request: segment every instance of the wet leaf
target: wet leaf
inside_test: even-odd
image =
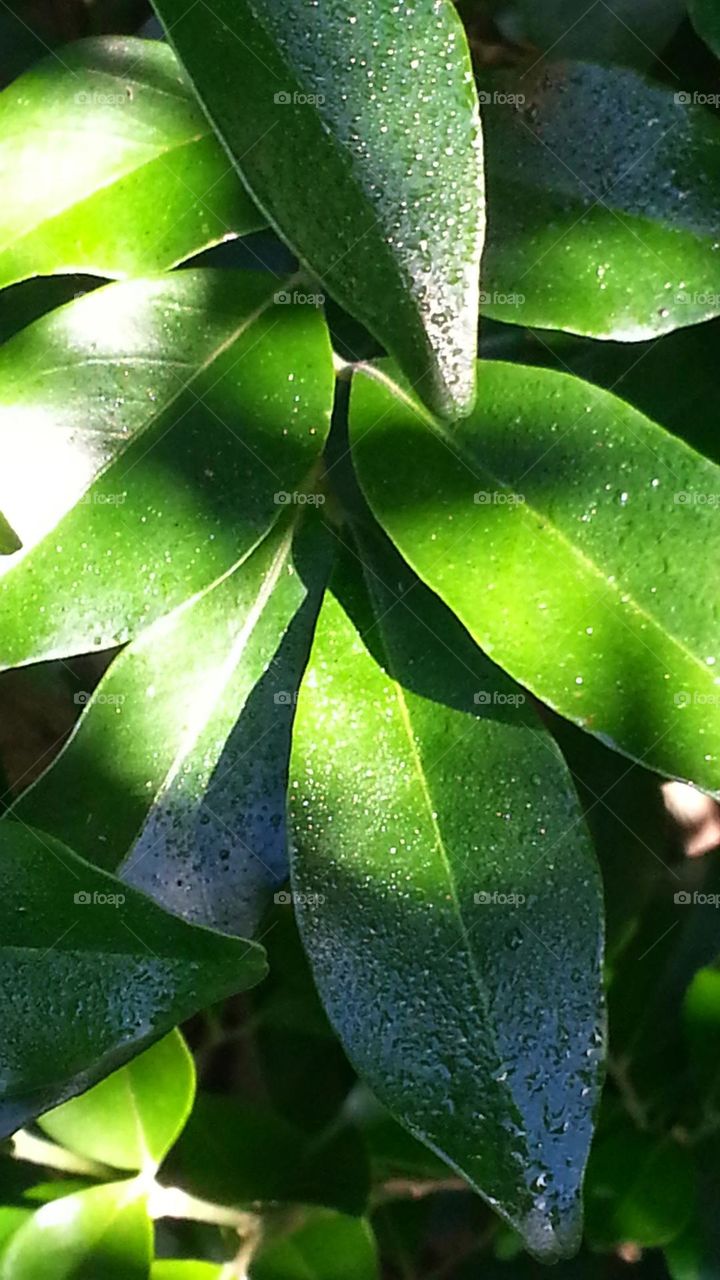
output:
[[[476,95],[464,31],[449,0],[425,0],[400,8],[363,0],[354,6],[335,0],[310,5],[304,0],[292,0],[280,8],[270,0],[215,0],[214,6],[187,6],[184,0],[157,0],[155,6],[209,115],[261,209],[292,248],[342,306],[365,325],[394,354],[420,392],[441,415],[466,412],[473,402],[478,274],[482,235],[482,183],[480,137]]]
[[[0,288],[33,275],[80,271],[113,278],[149,274],[170,267],[206,247],[263,225],[263,216],[257,211],[219,146],[171,50],[158,41],[110,36],[82,40],[35,64],[0,95],[0,177],[5,194],[0,212]]]
[[[481,653],[445,607],[419,583],[392,551],[363,532],[356,544],[366,582],[351,551],[334,583],[336,597],[326,596],[298,705],[289,794],[297,848],[292,860],[295,909],[321,998],[354,1067],[397,1119],[445,1160],[522,1232],[528,1248],[548,1261],[577,1249],[581,1218],[580,1188],[598,1092],[603,1016],[599,965],[602,933],[599,877],[580,811],[561,757],[521,691]]]
[[[354,380],[351,417],[359,479],[376,514],[413,567],[446,602],[490,655],[552,708],[647,767],[716,789],[720,714],[720,682],[716,665],[718,630],[715,594],[710,587],[720,493],[720,469],[613,396],[591,385],[548,370],[484,361],[481,397],[474,414],[448,431],[421,408],[388,364],[365,369]]]
[[[693,95],[650,83],[631,70],[578,63],[537,64],[532,69],[483,79],[490,233],[483,263],[483,312],[499,320],[627,341],[637,341],[720,314],[717,249],[720,244],[720,124],[707,107],[691,100]]]
[[[254,932],[272,889],[281,886],[287,875],[284,803],[295,692],[305,661],[328,566],[321,529],[302,515],[308,507],[293,506],[291,518],[281,518],[258,548],[211,590],[150,627],[118,656],[93,694],[74,695],[89,702],[73,738],[48,772],[16,802],[13,815],[58,837],[98,866],[116,872],[172,911],[193,921],[247,937]],[[284,641],[284,664],[271,672]]]
[[[125,641],[239,564],[308,482],[328,429],[334,383],[331,353],[323,319],[314,306],[288,303],[280,282],[268,274],[193,269],[151,280],[109,285],[45,317],[11,339],[0,351],[0,433],[12,435],[0,481],[0,504],[27,548],[13,561],[3,561],[0,657],[6,666],[108,647]]]
[[[0,1059],[1,1098],[0,1127],[5,1134],[104,1077],[199,1008],[258,982],[265,974],[264,950],[255,944],[190,925],[167,913],[139,892],[85,862],[57,840],[6,817],[0,823],[0,901],[3,1038]]]
[[[17,1231],[0,1259],[0,1280],[83,1280],[90,1276],[102,1276],[103,1280],[147,1280],[152,1252],[152,1228],[141,1189],[137,1183],[128,1181],[96,1187],[56,1201],[42,1207]]]
[[[194,1062],[179,1031],[175,1031],[80,1096],[72,1099],[38,1119],[39,1126],[60,1145],[89,1159],[120,1169],[155,1172],[182,1129],[192,1108],[195,1089]]]

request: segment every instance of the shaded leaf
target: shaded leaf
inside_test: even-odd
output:
[[[636,1131],[625,1125],[594,1145],[588,1166],[586,1186],[586,1233],[592,1247],[606,1249],[628,1242],[644,1247],[662,1246],[679,1234],[693,1209],[694,1183],[692,1162],[687,1150],[669,1137],[661,1138]]]
[[[195,1088],[194,1062],[180,1033],[176,1030],[79,1097],[70,1100],[39,1119],[39,1126],[60,1145],[85,1157],[116,1168],[152,1172],[158,1167],[181,1131],[192,1108]]]
[[[716,56],[720,56],[720,13],[714,0],[688,0],[688,12],[696,32],[706,43]]]
[[[3,1039],[0,1054],[0,1080],[3,1098],[0,1125],[4,1134],[95,1083],[201,1007],[260,981],[265,971],[264,951],[255,944],[192,926],[163,911],[144,895],[85,862],[58,841],[6,817],[0,824],[0,902]]]
[[[325,0],[316,6],[294,0],[279,9],[269,0],[218,0],[211,6],[187,6],[183,0],[157,0],[155,6],[209,115],[262,210],[302,260],[323,281],[329,292],[391,350],[421,393],[440,414],[467,412],[474,398],[475,315],[482,234],[481,148],[476,95],[464,30],[449,0],[425,0],[401,9],[366,0],[350,9],[344,0]],[[240,84],[247,107],[237,103]]]
[[[263,216],[257,211],[216,141],[171,50],[160,42],[117,36],[84,39],[35,64],[0,95],[0,178],[6,194],[0,213],[0,288],[29,276],[81,271],[102,276],[146,275],[170,267],[215,242],[263,226]]]
[[[580,63],[538,63],[527,70],[483,79],[483,115],[487,144],[487,177],[491,232],[483,264],[483,312],[500,320],[634,342],[720,314],[716,245],[720,242],[720,124],[705,106],[692,102],[690,94],[652,84],[631,70]]]
[[[222,576],[261,540],[288,501],[304,486],[321,449],[329,422],[334,380],[330,348],[322,317],[313,306],[286,304],[279,280],[246,272],[185,271],[153,280],[111,285],[54,312],[15,336],[0,352],[0,431],[12,434],[13,446],[0,480],[0,505],[30,550],[8,566],[0,584],[4,620],[0,628],[0,657],[8,665],[124,643],[140,630]]]
[[[376,1244],[370,1225],[364,1220],[331,1213],[316,1213],[309,1216],[301,1226],[284,1237],[269,1243],[254,1256],[249,1268],[249,1280],[337,1280],[341,1265],[343,1280],[378,1280],[379,1270]]]
[[[488,661],[449,613],[380,542],[364,534],[357,542],[367,587],[350,557],[334,582],[338,598],[326,597],[299,702],[291,765],[290,804],[297,848],[292,861],[296,912],[321,997],[349,1057],[370,1088],[412,1134],[442,1156],[522,1232],[528,1247],[547,1260],[577,1248],[581,1219],[580,1187],[598,1091],[603,1018],[599,968],[602,930],[598,876],[578,806],[560,755],[519,689]]]
[[[714,592],[707,587],[718,530],[715,507],[720,501],[720,470],[615,397],[591,385],[548,370],[484,361],[481,398],[474,414],[448,431],[419,405],[388,363],[366,368],[353,379],[351,431],[360,481],[376,514],[413,567],[446,602],[489,654],[544,702],[618,750],[660,772],[716,789],[720,714],[720,678],[716,673],[718,626]]]

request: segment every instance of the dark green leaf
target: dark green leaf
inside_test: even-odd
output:
[[[167,913],[131,887],[89,865],[54,838],[37,833],[7,817],[0,824],[0,916],[3,1036],[0,1059],[3,1100],[1,1127],[6,1134],[19,1127],[23,1117],[34,1116],[82,1091],[120,1066],[149,1043],[207,1004],[258,982],[265,973],[264,951],[257,945],[190,925]]]
[[[715,0],[688,0],[688,11],[694,27],[698,34],[716,55],[720,57],[720,12]]]
[[[0,176],[5,194],[0,212],[0,287],[33,275],[80,271],[111,277],[148,274],[170,267],[212,244],[263,225],[264,220],[251,201],[215,139],[171,50],[160,42],[113,36],[83,40],[36,64],[0,95]]]
[[[483,84],[490,233],[483,265],[483,312],[500,320],[633,342],[720,314],[720,277],[716,250],[720,241],[720,124],[705,106],[692,101],[692,94],[651,84],[631,70],[574,63],[545,64],[539,61],[527,71],[490,77]]]
[[[6,666],[121,643],[238,565],[308,482],[328,428],[334,381],[330,348],[322,317],[313,306],[285,304],[287,296],[272,276],[242,272],[184,271],[155,280],[109,285],[36,322],[7,343],[0,353],[0,429],[13,434],[0,481],[0,506],[31,550],[8,568],[0,584],[3,618],[0,628],[0,656]]]
[[[245,936],[254,932],[272,887],[278,887],[288,875],[283,812],[294,698],[293,690],[262,679],[286,635],[302,670],[326,569],[322,532],[300,514],[308,508],[295,506],[291,518],[281,518],[257,550],[210,591],[153,625],[119,655],[93,694],[76,733],[53,767],[16,803],[14,815],[59,837],[97,865],[120,872],[123,878],[187,919]],[[299,609],[294,634],[286,633]],[[302,575],[313,584],[309,599]]]
[[[17,535],[8,523],[1,511],[0,513],[0,555],[7,555],[19,550],[22,545]]]
[[[218,1095],[200,1093],[184,1132],[170,1154],[165,1177],[196,1196],[230,1206],[243,1207],[255,1201],[314,1203],[355,1214],[364,1212],[368,1194],[368,1169],[363,1142],[354,1130],[347,1128],[321,1138],[307,1135],[265,1107]]]
[[[337,1280],[340,1273],[343,1280],[377,1280],[379,1274],[376,1244],[369,1224],[363,1220],[332,1213],[317,1213],[308,1217],[300,1227],[277,1241],[272,1241],[255,1255],[249,1269],[249,1280]]]
[[[152,1229],[140,1185],[134,1182],[122,1182],[93,1188],[43,1206],[16,1233],[0,1259],[0,1280],[89,1280],[96,1277],[106,1280],[148,1280],[152,1250]]]
[[[258,203],[287,242],[341,304],[383,342],[435,410],[444,415],[468,411],[474,398],[475,314],[482,233],[482,186],[480,136],[475,87],[463,29],[449,0],[425,0],[400,8],[365,0],[350,8],[344,0],[325,0],[315,6],[296,0],[279,7],[270,0],[216,0],[212,6],[187,6],[184,0],[156,0],[156,7],[206,109]]]
[[[552,371],[485,361],[477,411],[450,431],[424,411],[389,365],[367,367],[353,379],[351,427],[359,478],[373,509],[415,570],[447,603],[488,653],[543,701],[617,749],[659,771],[716,789],[720,717],[720,678],[716,673],[718,626],[711,565],[720,553],[716,507],[720,502],[720,470],[615,397],[591,385]]]
[[[180,1033],[174,1031],[127,1065],[100,1082],[82,1096],[72,1099],[39,1119],[40,1127],[62,1146],[92,1160],[118,1168],[152,1173],[159,1165],[182,1129],[192,1108],[195,1086],[194,1062]]]
[[[521,1231],[529,1248],[549,1260],[577,1247],[581,1217],[580,1188],[598,1090],[602,1034],[600,959],[602,928],[598,872],[562,758],[521,692],[479,651],[446,608],[384,546],[364,534],[358,545],[368,587],[348,557],[334,585],[342,600],[326,597],[298,706],[291,771],[290,801],[297,847],[293,877],[296,911],[322,1000],[354,1066],[393,1114],[447,1161]]]
[[[684,9],[684,0],[612,0],[612,5],[604,3],[583,6],[574,0],[543,0],[542,5],[533,0],[512,0],[509,4],[503,3],[499,15],[501,27],[512,39],[530,43],[543,53],[552,53],[553,59],[581,58],[607,62],[618,62],[639,67],[649,67],[682,20]]]
[[[608,1249],[628,1241],[643,1248],[662,1246],[679,1234],[693,1209],[694,1183],[692,1164],[688,1151],[670,1138],[659,1139],[624,1126],[594,1146],[588,1166],[586,1189],[586,1227],[588,1240],[594,1248]]]

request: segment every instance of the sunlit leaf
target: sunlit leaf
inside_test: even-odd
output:
[[[360,481],[375,512],[415,570],[443,598],[488,653],[543,701],[614,747],[656,770],[716,789],[720,722],[720,679],[716,669],[718,630],[713,571],[717,552],[720,469],[606,391],[553,371],[484,361],[481,395],[475,413],[449,430],[423,410],[389,364],[366,368],[354,378],[350,426]]]
[[[95,1187],[41,1207],[16,1233],[0,1259],[0,1280],[88,1280],[91,1276],[109,1280],[147,1280],[152,1252],[152,1227],[141,1190],[135,1182],[124,1182]]]
[[[317,5],[291,0],[280,8],[270,0],[214,0],[213,6],[186,4],[184,0],[156,0],[155,6],[206,109],[261,208],[286,241],[341,305],[370,329],[397,358],[420,392],[440,414],[468,411],[474,398],[474,366],[479,258],[482,242],[482,172],[476,93],[464,31],[449,0],[423,0],[401,8],[365,0],[351,8],[342,0],[325,0]]]
[[[0,353],[0,436],[12,439],[0,477],[0,505],[29,549],[8,565],[1,581],[0,662],[9,665],[119,644],[217,579],[245,557],[308,482],[328,428],[333,392],[332,358],[323,319],[314,306],[289,303],[280,282],[269,275],[199,270],[108,286],[46,316],[8,342]]]
[[[82,1095],[67,1102],[39,1119],[40,1127],[62,1146],[90,1159],[120,1169],[154,1171],[176,1139],[188,1116],[194,1099],[195,1077],[193,1060],[180,1033],[173,1032]]]
[[[215,242],[263,226],[264,218],[255,208],[215,138],[170,48],[157,41],[110,36],[83,40],[39,62],[0,94],[0,179],[4,193],[0,217],[0,288],[29,276],[80,271],[113,278],[147,274],[170,267]]]

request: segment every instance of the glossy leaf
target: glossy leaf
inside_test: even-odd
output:
[[[308,1217],[300,1227],[281,1238],[268,1244],[255,1255],[249,1267],[249,1280],[337,1280],[341,1267],[343,1280],[378,1280],[379,1272],[376,1244],[369,1224],[364,1220],[331,1213],[317,1213]]]
[[[95,1187],[41,1207],[16,1233],[0,1259],[0,1280],[84,1280],[91,1276],[102,1276],[102,1280],[147,1280],[152,1253],[152,1228],[140,1187],[133,1181]]]
[[[224,1205],[244,1207],[255,1202],[270,1204],[274,1202],[316,1204],[356,1214],[364,1212],[369,1190],[368,1167],[362,1138],[349,1127],[310,1136],[264,1106],[218,1095],[200,1092],[187,1125],[170,1155],[163,1175],[194,1195]]]
[[[38,543],[8,566],[1,582],[0,660],[9,665],[118,645],[222,576],[261,540],[283,508],[305,485],[321,450],[329,422],[334,382],[330,347],[322,318],[314,306],[288,303],[279,281],[268,275],[197,270],[103,288],[36,322],[5,345],[0,354],[0,432],[13,434],[0,481],[0,505],[26,544]]]
[[[720,57],[720,13],[714,0],[688,0],[688,12],[694,27],[698,34],[716,55]]]
[[[215,0],[214,6],[187,6],[183,0],[156,0],[155,6],[208,113],[258,203],[277,230],[341,305],[370,329],[396,357],[421,393],[440,414],[465,412],[472,406],[479,257],[482,243],[482,181],[480,135],[475,88],[464,31],[449,0],[420,0],[411,7],[394,8],[365,0],[351,8],[342,0],[326,0],[314,6],[295,0],[279,8],[269,0]]]
[[[160,1260],[154,1262],[150,1272],[150,1280],[223,1280],[223,1268],[215,1264],[201,1261],[185,1260]]]
[[[3,1097],[0,1125],[4,1133],[95,1083],[201,1007],[260,981],[265,971],[264,951],[258,945],[186,924],[113,877],[89,865],[54,838],[36,832],[8,817],[0,822],[0,968],[3,978],[0,1004],[5,1031],[0,1052],[0,1076]]]
[[[16,803],[13,814],[68,842],[85,857],[149,893],[159,903],[195,922],[248,936],[254,932],[272,889],[280,887],[287,875],[284,802],[294,699],[286,662],[276,675],[264,677],[285,637],[293,651],[295,685],[303,668],[326,571],[322,535],[302,514],[308,507],[294,506],[291,518],[281,518],[263,543],[214,588],[153,625],[119,655],[91,697],[73,739],[50,770]],[[303,575],[313,587],[308,597]]]
[[[0,94],[0,177],[5,194],[0,215],[0,288],[29,276],[80,271],[112,278],[148,274],[170,267],[213,243],[260,227],[264,221],[223,154],[170,48],[157,41],[111,36],[82,40],[39,62]]]
[[[334,583],[339,598],[326,597],[298,705],[291,772],[290,803],[297,849],[293,859],[294,906],[322,1000],[355,1068],[392,1113],[454,1168],[523,1234],[528,1248],[548,1261],[577,1248],[581,1217],[580,1186],[589,1144],[603,1038],[599,965],[602,929],[599,882],[593,855],[562,759],[523,695],[478,649],[441,603],[417,582],[398,558],[364,535],[356,548],[365,569],[367,591],[353,556]]]
[[[482,80],[483,117],[487,143],[487,180],[491,231],[483,264],[483,311],[499,320],[628,341],[637,341],[720,314],[717,255],[720,238],[720,122],[688,93],[650,83],[631,70],[580,63],[546,64],[538,60],[532,68]]]
[[[120,1169],[153,1172],[160,1164],[185,1124],[193,1103],[195,1084],[194,1062],[180,1033],[176,1030],[78,1098],[72,1099],[39,1119],[40,1127],[60,1145],[89,1159]]]
[[[718,631],[712,567],[718,531],[715,506],[720,500],[720,469],[613,396],[593,386],[554,372],[484,361],[482,394],[474,415],[448,431],[422,409],[388,364],[366,369],[355,378],[352,401],[352,434],[360,481],[375,512],[415,570],[443,598],[488,653],[544,702],[624,753],[661,772],[716,789],[720,720],[720,681],[716,666]]]

